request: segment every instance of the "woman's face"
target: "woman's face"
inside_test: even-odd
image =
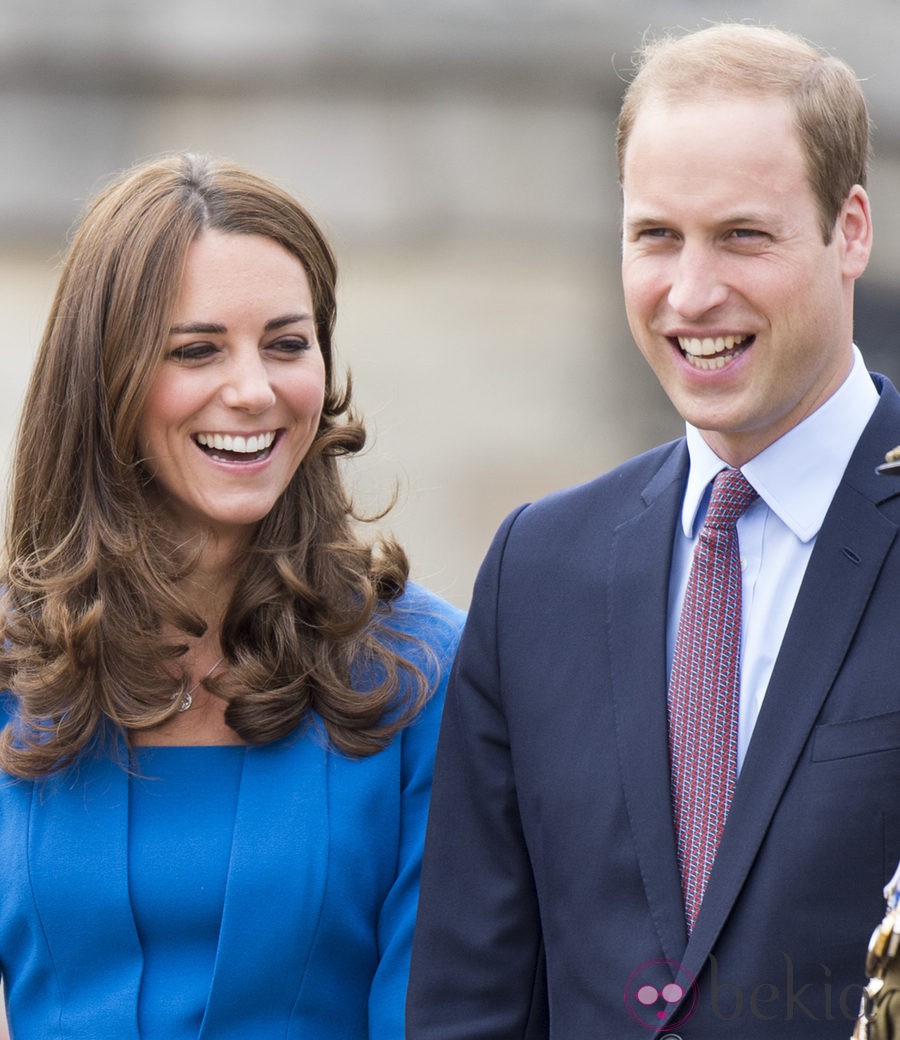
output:
[[[180,290],[173,311],[164,361],[153,382],[138,426],[139,452],[171,510],[174,523],[186,536],[202,528],[224,538],[240,538],[270,511],[306,455],[317,431],[325,393],[325,364],[316,336],[312,296],[304,269],[298,259],[273,240],[257,235],[204,231],[191,245]]]

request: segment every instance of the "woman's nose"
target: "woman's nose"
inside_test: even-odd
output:
[[[255,349],[250,357],[249,353],[235,358],[229,365],[222,391],[223,402],[229,407],[255,414],[261,413],[274,404],[276,396],[271,384],[266,364]]]

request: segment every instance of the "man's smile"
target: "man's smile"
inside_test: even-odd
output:
[[[720,369],[744,352],[755,340],[754,335],[730,335],[726,336],[698,338],[692,337],[676,337],[677,344],[683,355],[694,367],[707,370]]]

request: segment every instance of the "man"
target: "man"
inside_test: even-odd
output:
[[[482,567],[451,685],[439,750],[408,1002],[408,1040],[623,1039],[656,1033],[699,1040],[847,1038],[859,1003],[866,941],[881,912],[881,889],[900,857],[900,541],[900,483],[876,476],[875,467],[899,438],[900,398],[887,380],[869,375],[852,341],[853,289],[869,258],[872,236],[866,178],[868,115],[857,82],[847,66],[783,32],[733,24],[650,45],[622,106],[617,140],[623,198],[623,283],[632,336],[687,424],[686,438],[635,459],[596,481],[520,509],[503,524]],[[737,486],[742,501],[725,522],[719,510]],[[713,565],[729,578],[703,580]]]

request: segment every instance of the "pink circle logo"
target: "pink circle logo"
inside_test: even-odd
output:
[[[678,1010],[673,1020],[667,1022],[667,1028],[679,1026],[688,1021],[696,1011],[697,995],[696,980],[678,962],[656,960],[646,962],[638,967],[630,976],[625,986],[624,999],[626,1010],[635,1021],[649,1029],[658,1029],[660,1025],[677,1006]]]

